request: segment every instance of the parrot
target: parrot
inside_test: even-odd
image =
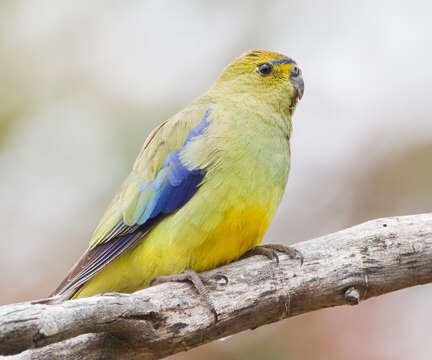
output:
[[[199,274],[234,261],[248,253],[265,255],[271,258],[277,257],[276,251],[282,251],[293,257],[303,257],[292,247],[274,244],[260,245],[263,237],[275,214],[284,193],[290,168],[290,143],[293,113],[304,92],[302,72],[296,62],[283,54],[265,50],[250,50],[228,65],[211,88],[185,108],[156,127],[146,139],[128,176],[111,202],[93,234],[87,249],[51,296],[72,299],[113,292],[131,293],[157,283],[189,280],[212,306]]]

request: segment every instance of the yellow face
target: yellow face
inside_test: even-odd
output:
[[[246,91],[256,93],[262,96],[281,98],[290,97],[290,106],[295,106],[304,93],[304,84],[301,71],[295,61],[284,55],[274,52],[259,50],[251,50],[241,56],[235,61],[227,67],[221,78],[222,81],[229,81],[231,87],[242,92]]]
[[[280,78],[289,78],[291,74],[291,69],[296,66],[295,61],[289,58],[284,55],[273,52],[262,51],[258,50],[252,50],[243,55],[245,62],[249,62],[257,67],[257,73],[261,73],[258,69],[260,65],[265,64],[270,64],[273,69],[270,73],[266,73],[265,75],[271,74],[275,77]],[[268,71],[268,67],[265,67],[265,70]]]

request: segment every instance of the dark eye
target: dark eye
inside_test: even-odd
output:
[[[259,65],[258,64],[257,72],[262,76],[266,76],[270,75],[273,71],[273,66],[269,63],[263,63]]]
[[[291,77],[296,77],[300,75],[301,73],[301,72],[300,68],[296,65],[294,65],[291,69],[290,74],[291,72]]]

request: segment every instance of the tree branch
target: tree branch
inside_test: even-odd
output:
[[[432,282],[432,213],[418,215],[378,219],[333,234],[296,244],[296,248],[306,257],[303,265],[281,254],[279,266],[262,256],[254,256],[208,272],[205,276],[221,272],[229,278],[228,286],[209,280],[210,293],[220,319],[215,325],[213,315],[188,283],[167,283],[131,294],[108,294],[51,305],[26,303],[8,305],[0,307],[0,354],[7,355],[5,359],[108,359],[159,359],[241,331],[318,309],[345,304],[356,304],[362,300],[407,287]]]

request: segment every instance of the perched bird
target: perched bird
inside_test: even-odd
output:
[[[293,60],[281,54],[269,51],[253,50],[242,55],[226,68],[212,87],[187,107],[158,126],[147,138],[131,172],[112,201],[94,233],[89,247],[52,295],[65,299],[86,297],[105,292],[132,292],[149,286],[153,278],[157,282],[189,279],[206,296],[198,273],[229,263],[251,250],[272,257],[274,250],[284,251],[295,257],[296,253],[292,248],[275,245],[259,246],[281,200],[287,181],[290,165],[291,118],[298,101],[303,95],[304,85],[300,68]]]

